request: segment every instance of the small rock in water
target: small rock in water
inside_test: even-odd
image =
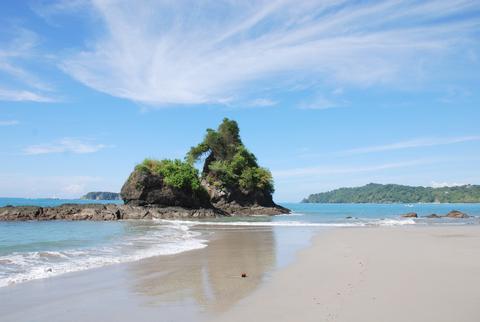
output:
[[[412,212],[405,214],[400,217],[407,218],[416,218],[418,217],[417,213],[413,212]]]
[[[451,210],[446,216],[446,217],[451,218],[469,218],[470,216],[460,211],[456,210]]]

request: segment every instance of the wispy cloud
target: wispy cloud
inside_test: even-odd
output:
[[[36,54],[36,48],[38,45],[38,36],[32,31],[22,28],[13,28],[13,35],[10,42],[3,44],[0,49],[0,75],[4,74],[9,81],[9,87],[0,87],[0,100],[5,101],[10,101],[51,102],[57,101],[50,95],[54,88],[48,83],[41,79],[24,67],[25,63],[31,63],[37,59]]]
[[[19,197],[42,198],[47,197],[70,198],[78,198],[85,193],[89,191],[102,190],[114,190],[119,188],[107,183],[102,177],[75,175],[63,176],[34,175],[20,173],[14,174],[0,174],[0,195],[10,197]]]
[[[427,147],[460,143],[474,141],[480,141],[480,136],[463,136],[461,137],[439,138],[420,138],[404,141],[383,145],[371,146],[352,149],[340,152],[342,154],[361,154],[379,152],[423,147]]]
[[[431,184],[431,187],[435,188],[446,187],[450,187],[466,185],[464,183],[442,182],[437,182],[433,181]]]
[[[47,144],[36,145],[32,145],[27,147],[23,150],[25,154],[30,155],[35,155],[57,153],[67,153],[84,154],[93,153],[101,150],[107,147],[107,145],[101,144],[94,144],[90,142],[78,139],[72,138],[64,138],[59,141]]]
[[[311,167],[307,167],[273,171],[273,174],[276,179],[294,178],[298,178],[316,176],[325,175],[342,174],[346,174],[376,171],[408,167],[432,163],[436,161],[428,160],[416,160],[412,161],[409,161],[393,163],[389,163],[367,166],[353,166],[349,167],[331,166]]]
[[[60,66],[64,71],[87,86],[114,96],[153,105],[219,103],[229,98],[256,80],[277,82],[292,78],[292,73],[320,82],[327,80],[341,85],[364,86],[381,83],[387,84],[412,77],[417,60],[427,61],[447,53],[461,52],[468,40],[473,41],[480,22],[473,16],[464,14],[480,8],[480,2],[470,0],[406,1],[375,1],[371,2],[345,1],[244,0],[216,1],[157,1],[142,5],[137,2],[114,2],[106,0],[93,0],[91,8],[104,24],[105,33],[97,36],[89,48],[65,59]],[[462,21],[453,17],[463,15]]]
[[[16,120],[0,120],[0,126],[14,126],[19,124],[20,122]]]
[[[277,102],[273,100],[266,98],[258,98],[248,103],[249,108],[250,107],[268,107],[277,105]]]
[[[57,100],[53,98],[39,94],[26,90],[14,90],[4,89],[0,88],[0,100],[7,101],[13,101],[15,102],[26,101],[43,103],[50,102],[57,102]]]

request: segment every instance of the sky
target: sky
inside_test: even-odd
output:
[[[347,186],[359,186],[370,182],[433,186],[480,184],[480,2],[476,0],[399,1],[201,0],[115,1],[111,0],[27,1],[4,0],[0,5],[0,197],[44,197],[75,198],[89,191],[118,191],[136,164],[146,158],[183,158],[188,149],[202,140],[206,128],[216,128],[225,116],[239,122],[243,142],[257,157],[260,164],[273,172],[276,190],[274,199],[281,202],[298,201],[310,194]]]

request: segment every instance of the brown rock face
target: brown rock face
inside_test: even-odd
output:
[[[242,191],[238,189],[234,189],[218,188],[209,184],[206,180],[202,180],[202,184],[205,188],[210,196],[210,200],[213,206],[230,214],[237,215],[274,215],[290,213],[290,210],[274,203],[272,198],[272,194],[266,191],[256,190],[249,192]]]
[[[121,197],[127,205],[139,206],[152,205],[167,207],[202,208],[211,208],[208,194],[196,194],[190,191],[182,190],[171,187],[164,184],[162,175],[154,174],[139,170],[135,170],[130,176],[121,189]]]
[[[445,217],[450,218],[467,218],[471,217],[461,211],[453,210],[449,212]]]
[[[418,217],[417,213],[413,212],[412,212],[405,214],[400,217],[407,218],[416,218]]]

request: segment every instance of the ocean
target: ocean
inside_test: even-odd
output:
[[[131,262],[154,256],[168,255],[201,248],[208,247],[208,242],[218,229],[249,229],[268,226],[274,230],[277,243],[303,243],[308,239],[309,231],[334,227],[360,227],[422,225],[465,225],[480,224],[480,204],[318,204],[284,203],[282,205],[291,209],[293,214],[270,217],[266,216],[234,217],[205,220],[163,220],[98,222],[86,221],[0,222],[0,287],[31,280],[45,278],[71,272],[95,268],[118,263]],[[0,206],[11,205],[25,205],[54,206],[66,203],[121,203],[121,201],[96,201],[76,200],[0,198]],[[433,213],[444,214],[454,209],[465,212],[473,217],[466,219],[449,219],[401,218],[400,215],[409,212],[416,212],[422,217]]]

